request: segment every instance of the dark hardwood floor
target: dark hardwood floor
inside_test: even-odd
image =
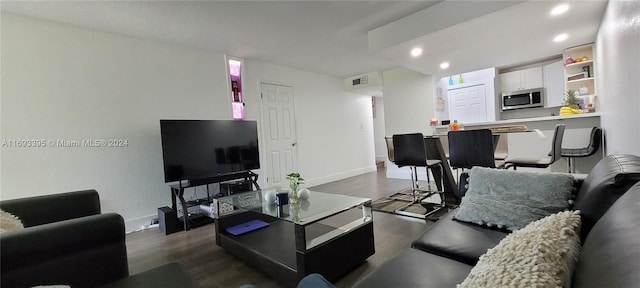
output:
[[[214,223],[184,232],[165,235],[158,228],[127,234],[127,244],[130,273],[135,274],[166,263],[175,262],[182,263],[203,287],[238,287],[244,284],[251,284],[261,287],[281,287],[278,283],[241,261],[231,256],[215,244]],[[374,222],[375,254],[357,268],[334,283],[338,287],[349,287],[396,253],[410,245],[411,241],[423,232],[432,222],[373,211]],[[310,190],[369,198],[375,200],[410,186],[410,180],[386,179],[383,167],[377,171],[309,188]],[[352,213],[362,213],[353,210]]]

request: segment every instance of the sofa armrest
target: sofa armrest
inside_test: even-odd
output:
[[[17,231],[0,233],[1,284],[7,287],[26,287],[57,284],[75,287],[93,287],[128,276],[128,268],[125,239],[124,220],[119,214],[109,213],[84,217],[36,226]]]
[[[581,210],[582,223],[580,232],[582,241],[584,241],[590,230],[600,218],[609,208],[614,203],[635,184],[640,181],[640,156],[632,155],[609,155],[598,162],[593,168],[584,180],[578,192],[574,203],[572,207],[573,210]]]
[[[19,217],[25,227],[35,226],[60,221],[92,215],[100,214],[101,212],[99,196],[97,190],[84,190],[79,191],[40,196],[9,200],[0,201],[0,209],[10,213]]]
[[[640,274],[637,269],[640,265],[640,224],[640,183],[634,185],[615,202],[594,225],[583,243],[581,253],[573,274],[572,287],[586,288],[595,287],[637,287],[640,282]]]

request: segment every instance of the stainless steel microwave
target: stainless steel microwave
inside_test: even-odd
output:
[[[543,101],[544,97],[544,88],[535,88],[537,89],[522,90],[511,92],[503,92],[502,97],[502,111],[525,108],[543,107],[544,105]]]

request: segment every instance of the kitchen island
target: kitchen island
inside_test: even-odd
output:
[[[501,137],[497,145],[497,152],[504,151],[511,157],[541,157],[550,151],[553,132],[556,124],[565,124],[566,128],[563,140],[562,148],[576,148],[588,146],[591,130],[593,127],[600,126],[600,113],[596,112],[592,113],[587,113],[571,115],[538,117],[517,119],[501,120],[492,122],[474,123],[461,123],[466,130],[474,129],[497,128],[525,125],[528,132],[510,133]],[[577,173],[587,172],[605,155],[606,147],[603,142],[600,150],[594,155],[588,157],[576,159],[575,164]],[[545,170],[556,172],[567,172],[567,160],[564,158],[559,160]],[[438,133],[446,133],[449,127],[445,125],[440,125],[436,127]],[[446,137],[442,137],[443,146],[448,146],[445,142],[447,141]],[[541,136],[537,133],[530,133],[538,130],[545,135]],[[545,169],[532,169],[532,171],[540,171]]]
[[[538,117],[515,119],[501,120],[489,122],[475,123],[460,123],[467,129],[476,129],[489,128],[501,126],[518,125],[526,125],[528,129],[553,130],[554,125],[561,123],[567,125],[567,129],[576,128],[587,128],[591,129],[591,127],[600,125],[600,118],[601,114],[598,111],[593,113],[586,113],[571,115]],[[436,127],[439,133],[445,133],[448,129],[448,125],[440,125]]]

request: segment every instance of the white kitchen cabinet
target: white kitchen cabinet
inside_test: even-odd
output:
[[[543,76],[542,67],[536,67],[527,69],[514,71],[500,74],[501,86],[501,92],[509,92],[543,87]]]
[[[553,62],[542,67],[543,71],[544,84],[545,92],[545,107],[558,107],[564,105],[564,71],[563,60],[558,60],[560,61]]]
[[[507,92],[520,90],[521,84],[521,72],[519,71],[512,71],[514,72],[509,72],[500,74],[501,86],[501,91],[503,92]]]
[[[522,82],[523,90],[526,89],[530,89],[543,87],[543,76],[542,67],[537,67],[533,68],[522,70]]]
[[[485,88],[485,84],[449,90],[448,93],[450,106],[449,113],[451,121],[456,120],[463,125],[466,123],[479,123],[488,121]]]

